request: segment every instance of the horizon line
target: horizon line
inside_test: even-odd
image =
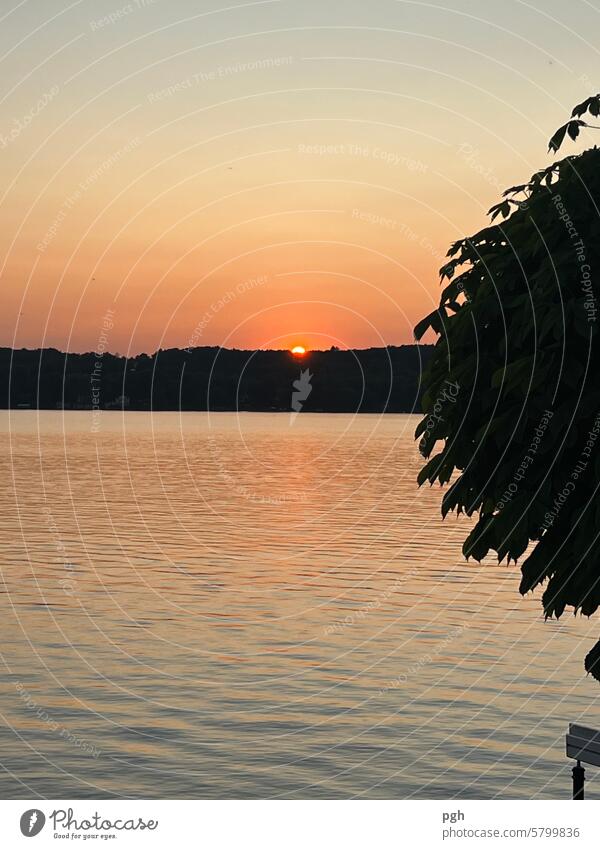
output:
[[[117,358],[130,359],[140,356],[152,357],[161,352],[177,351],[183,353],[190,353],[200,350],[210,350],[233,351],[244,353],[292,353],[290,348],[229,348],[219,345],[209,345],[189,347],[179,347],[159,348],[151,353],[143,351],[133,354],[127,354],[109,351],[100,351],[91,349],[82,351],[68,351],[52,346],[30,348],[25,346],[18,348],[2,344],[0,351],[20,352],[24,351],[33,352],[54,351],[61,354],[78,356],[93,355],[99,357],[107,355]],[[329,353],[334,352],[343,353],[355,351],[385,350],[393,348],[414,347],[418,348],[429,347],[434,347],[434,343],[423,343],[415,341],[411,343],[403,343],[398,345],[390,344],[378,346],[343,348],[332,346],[328,348],[307,348],[303,357],[313,353]]]

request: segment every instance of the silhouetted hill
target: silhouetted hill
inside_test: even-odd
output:
[[[174,349],[160,350],[151,356],[144,354],[128,359],[110,354],[66,354],[54,349],[33,350],[0,348],[0,407],[27,407],[43,409],[111,409],[288,411],[292,408],[293,382],[299,380],[301,371],[308,369],[310,373],[302,378],[300,395],[306,396],[308,384],[311,392],[300,401],[305,412],[420,412],[420,375],[434,348],[428,345],[407,345],[398,347],[344,350],[313,351],[298,359],[286,351],[251,351],[204,347],[187,350]]]

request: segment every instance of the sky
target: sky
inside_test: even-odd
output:
[[[600,89],[600,55],[595,36],[600,26],[600,3],[583,0],[408,2],[401,0],[263,0],[247,3],[181,0],[2,0],[0,7],[0,346],[90,351],[102,346],[125,355],[193,344],[243,348],[362,347],[411,343],[414,324],[438,304],[440,267],[449,243],[486,225],[486,212],[504,190],[549,163],[547,140],[577,102]],[[589,130],[567,153],[597,142]]]

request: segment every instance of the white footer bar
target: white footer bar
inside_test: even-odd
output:
[[[0,844],[3,848],[59,846],[63,845],[162,847],[173,849],[196,847],[244,849],[338,849],[364,849],[372,847],[414,847],[418,849],[455,846],[516,847],[523,846],[597,848],[599,844],[600,801],[358,801],[106,801],[0,801]]]

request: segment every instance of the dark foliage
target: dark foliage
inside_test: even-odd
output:
[[[93,353],[67,355],[54,349],[34,350],[0,349],[0,407],[64,408],[91,409],[96,398],[99,408],[115,408],[167,410],[212,410],[289,411],[294,386],[302,369],[310,369],[312,392],[303,402],[303,412],[409,412],[420,410],[420,378],[433,346],[406,346],[348,351],[312,351],[299,360],[286,351],[248,351],[203,347],[188,351],[176,349],[162,350],[151,356],[143,354],[129,359],[106,354],[100,357]]]
[[[465,556],[480,560],[493,550],[500,560],[524,558],[520,590],[523,594],[543,583],[542,603],[546,616],[560,617],[567,606],[589,616],[600,606],[600,497],[600,363],[597,298],[600,264],[600,151],[595,147],[579,155],[567,157],[534,174],[527,183],[507,189],[503,200],[489,211],[496,223],[452,245],[441,273],[443,288],[439,309],[422,321],[414,331],[419,339],[430,326],[440,336],[424,380],[423,408],[426,415],[417,430],[422,454],[429,459],[419,475],[419,482],[452,482],[442,501],[442,515],[455,510],[478,518],[463,547]],[[571,120],[557,131],[550,141],[550,150],[557,150],[568,135],[573,140],[587,124],[580,116],[600,114],[599,94],[574,108]],[[600,642],[586,657],[586,669],[600,680]],[[448,385],[456,386],[453,403],[445,403],[443,416],[433,415]]]

